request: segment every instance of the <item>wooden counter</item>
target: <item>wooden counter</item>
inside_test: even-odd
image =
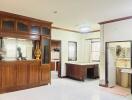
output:
[[[66,76],[71,78],[79,80],[84,81],[86,77],[94,78],[98,78],[99,77],[98,68],[98,64],[96,64],[90,63],[92,64],[88,63],[82,63],[84,64],[80,63],[66,63]]]
[[[39,86],[50,83],[50,66],[49,64],[45,65],[41,65],[41,64],[40,60],[27,60],[23,61],[0,61],[0,93],[10,92],[11,91],[15,91],[17,90],[29,88]]]

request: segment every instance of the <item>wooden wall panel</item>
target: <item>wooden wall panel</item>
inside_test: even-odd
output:
[[[50,67],[51,71],[53,71],[55,70],[55,62],[51,62],[51,69]]]
[[[38,84],[39,82],[39,72],[40,64],[38,63],[32,63],[31,65],[30,63],[29,70],[29,84]]]
[[[41,81],[40,79],[41,84],[46,84],[50,82],[50,67],[47,63],[47,65],[42,65],[41,68]]]
[[[28,68],[26,67],[28,67],[27,63],[19,62],[17,64],[16,62],[17,70],[17,86],[26,86],[28,83]]]
[[[1,76],[2,72],[1,67],[2,69],[2,64],[0,62],[0,90],[2,87],[2,74]]]
[[[16,66],[14,66],[14,63],[9,62],[5,62],[3,63],[2,64],[2,88],[11,88],[16,87]]]

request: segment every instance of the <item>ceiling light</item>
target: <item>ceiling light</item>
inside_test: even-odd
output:
[[[80,32],[85,33],[89,32],[90,30],[91,29],[87,26],[84,26],[80,27]]]

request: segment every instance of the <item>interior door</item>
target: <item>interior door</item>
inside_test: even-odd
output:
[[[109,45],[111,44],[108,44],[107,50],[109,50],[107,52],[108,56],[107,54],[108,59],[107,57],[108,61],[108,86],[111,87],[112,87],[116,85],[116,72],[115,59],[115,55],[114,57],[115,53],[114,55],[115,51],[113,50],[116,50]]]

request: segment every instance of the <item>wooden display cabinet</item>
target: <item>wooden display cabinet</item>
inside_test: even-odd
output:
[[[51,33],[51,22],[41,20],[28,17],[14,14],[0,11],[0,38],[7,37],[23,39],[28,39],[33,41],[37,41],[40,43],[41,55],[41,59],[39,60],[31,59],[33,60],[21,60],[7,61],[9,60],[0,61],[0,93],[4,93],[18,90],[30,88],[32,87],[44,85],[50,83],[51,79],[50,70],[50,61],[51,63],[50,56],[50,51]],[[36,48],[32,49],[35,50],[35,49]]]

